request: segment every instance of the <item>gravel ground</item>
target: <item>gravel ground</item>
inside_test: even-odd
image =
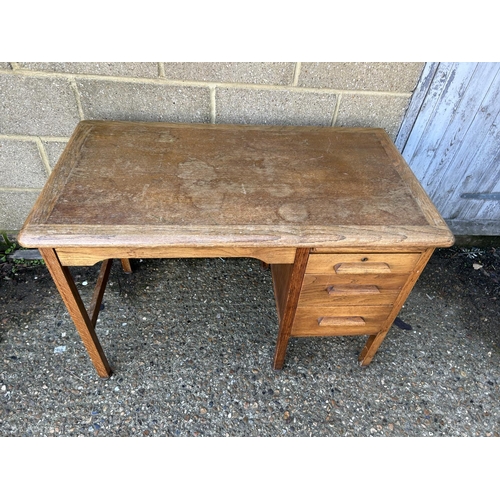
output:
[[[270,272],[253,259],[190,259],[133,261],[134,273],[126,276],[115,261],[96,330],[115,374],[110,379],[99,379],[45,267],[6,263],[0,265],[0,436],[498,436],[500,432],[500,333],[498,328],[500,308],[500,255],[495,248],[465,249],[456,247],[436,251],[398,317],[412,328],[407,330],[393,326],[370,366],[361,368],[356,358],[366,339],[362,337],[291,339],[283,371],[274,371],[271,366],[277,332],[277,321]],[[78,287],[88,304],[99,267],[71,269]]]

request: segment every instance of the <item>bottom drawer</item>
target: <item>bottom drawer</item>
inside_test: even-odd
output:
[[[291,334],[292,337],[318,336],[367,335],[375,334],[379,332],[383,323],[389,315],[392,309],[390,306],[375,306],[371,307],[339,307],[297,308],[296,314]]]

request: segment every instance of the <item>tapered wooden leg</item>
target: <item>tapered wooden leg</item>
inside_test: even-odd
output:
[[[421,273],[435,249],[431,248],[423,252],[419,260],[416,264],[413,271],[401,291],[395,302],[391,313],[383,325],[381,330],[378,334],[370,336],[358,359],[361,365],[365,366],[369,365],[392,325],[405,301],[413,288]]]
[[[309,248],[297,248],[294,263],[288,286],[286,300],[286,304],[281,318],[273,365],[274,369],[279,370],[283,368],[287,347],[292,328],[300,293],[309,255]]]
[[[360,354],[358,359],[361,366],[367,366],[372,360],[377,351],[388,332],[389,329],[386,329],[378,334],[369,336],[368,340],[361,353]]]
[[[132,273],[132,270],[130,260],[127,258],[123,258],[125,259],[121,259],[121,261],[122,267],[124,272],[128,274]]]
[[[95,327],[100,310],[101,303],[109,276],[112,267],[113,259],[108,259],[103,261],[99,275],[97,281],[89,309],[89,317],[90,317],[92,326]]]
[[[72,276],[67,267],[61,265],[56,253],[53,249],[41,248],[40,252],[49,270],[62,298],[87,350],[99,376],[106,378],[110,376],[112,372],[95,332],[94,328],[77,289]]]

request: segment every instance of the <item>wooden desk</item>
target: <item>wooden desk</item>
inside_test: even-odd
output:
[[[271,265],[279,322],[274,368],[282,369],[289,336],[368,335],[368,341],[359,358],[362,365],[369,364],[435,247],[453,245],[453,236],[383,129],[252,126],[84,121],[80,122],[21,231],[19,241],[25,247],[39,248],[100,377],[107,377],[112,373],[94,330],[112,259],[120,259],[128,271],[130,258],[215,257],[253,257]],[[104,260],[90,309],[87,313],[67,266],[91,265]]]

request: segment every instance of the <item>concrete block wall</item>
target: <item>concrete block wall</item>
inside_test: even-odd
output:
[[[0,62],[0,229],[15,232],[19,230],[77,123],[83,119],[106,119],[187,122],[333,126],[367,126],[382,127],[395,138],[425,63],[355,63],[245,62],[221,63],[195,62],[84,63]]]

